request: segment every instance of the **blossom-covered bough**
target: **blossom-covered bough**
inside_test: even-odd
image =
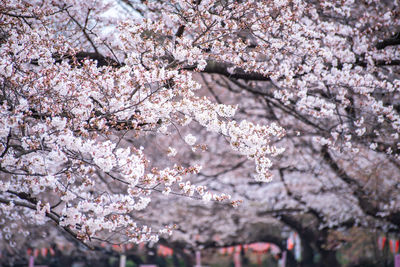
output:
[[[133,145],[128,139],[137,139],[148,133],[167,135],[170,128],[183,127],[194,121],[211,132],[222,135],[234,150],[256,162],[256,180],[264,181],[269,179],[270,157],[279,154],[282,150],[270,145],[271,139],[283,136],[284,130],[276,124],[263,126],[245,121],[238,122],[228,119],[234,115],[235,107],[216,103],[194,93],[200,86],[185,67],[195,65],[197,71],[205,70],[207,58],[198,47],[189,48],[190,38],[169,38],[175,25],[158,19],[144,19],[111,23],[107,17],[101,18],[107,7],[107,3],[88,2],[83,5],[71,3],[6,1],[1,10],[2,18],[1,72],[2,78],[1,113],[1,193],[3,216],[15,219],[25,216],[39,225],[51,220],[88,246],[95,240],[105,240],[111,242],[140,242],[157,240],[157,232],[137,221],[136,211],[146,209],[153,192],[171,193],[217,201],[229,201],[230,195],[208,192],[204,186],[192,184],[184,180],[187,175],[198,173],[200,166],[183,167],[175,163],[159,169],[156,162],[150,169],[143,145]],[[206,148],[196,144],[196,137],[189,133],[183,139],[193,150]],[[102,39],[103,32],[112,30],[113,40]],[[158,231],[162,233],[170,231],[169,227]],[[173,147],[167,154],[173,154]]]
[[[43,224],[51,221],[88,246],[104,240],[112,243],[156,241],[158,233],[170,232],[175,216],[174,195],[237,204],[242,197],[248,219],[271,215],[321,247],[330,229],[359,225],[375,229],[398,232],[400,223],[399,178],[400,85],[399,74],[399,10],[397,1],[369,1],[361,4],[354,1],[120,1],[3,1],[0,10],[0,67],[1,89],[0,136],[1,212],[11,222],[25,217],[26,226],[15,224],[14,234],[30,224]],[[239,223],[232,222],[232,233],[247,223],[245,219]],[[194,216],[187,226],[195,228],[200,221]],[[314,229],[305,228],[305,221],[314,223]],[[17,239],[9,233],[7,240]],[[234,194],[233,200],[225,193]],[[202,205],[201,200],[192,205]]]

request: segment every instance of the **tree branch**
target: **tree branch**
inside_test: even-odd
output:
[[[28,208],[32,210],[36,210],[37,209],[36,204],[32,203],[36,199],[25,193],[17,193],[14,195],[16,195],[21,198],[30,202],[31,203],[27,203],[23,201],[15,200],[10,200],[3,198],[0,197],[0,203],[7,204],[5,205],[9,205],[12,203],[17,206]],[[63,229],[78,242],[86,247],[91,250],[94,250],[94,247],[88,244],[87,244],[77,237],[77,234],[72,231],[72,230],[65,226],[66,227],[60,227]],[[51,220],[55,222],[57,226],[61,226],[59,224],[59,220],[60,216],[57,214],[53,212],[45,212],[46,217],[50,218]]]
[[[327,146],[323,146],[321,153],[325,162],[328,164],[332,171],[334,171],[338,177],[342,179],[346,184],[350,186],[355,196],[358,200],[360,208],[367,214],[379,220],[386,220],[395,225],[400,225],[400,212],[392,212],[385,216],[378,216],[379,208],[371,202],[371,196],[364,192],[364,188],[360,185],[358,181],[350,177],[343,168],[340,167],[335,161],[330,154]]]
[[[270,81],[270,78],[259,73],[253,72],[247,72],[239,68],[235,68],[235,69],[232,73],[228,71],[228,68],[233,67],[233,64],[226,63],[214,61],[212,60],[208,60],[207,63],[206,68],[202,71],[200,72],[205,73],[214,74],[218,74],[234,79],[239,79],[257,81]],[[185,70],[195,70],[197,67],[197,65],[193,66],[184,67]]]
[[[379,50],[381,50],[388,46],[391,46],[400,45],[400,32],[395,35],[395,36],[391,38],[385,39],[383,41],[379,42],[376,44],[376,48]]]

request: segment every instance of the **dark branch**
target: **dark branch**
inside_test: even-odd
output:
[[[52,56],[55,61],[55,63],[60,63],[64,60],[67,60],[69,64],[80,66],[78,65],[82,65],[82,62],[86,59],[92,60],[97,62],[97,67],[109,66],[116,67],[120,67],[124,65],[122,64],[121,64],[109,57],[104,56],[99,53],[91,52],[85,52],[81,51],[83,52],[79,52],[74,55],[63,55],[55,54]],[[31,64],[36,65],[38,65],[38,59],[31,60]]]
[[[236,79],[250,80],[257,81],[268,81],[271,79],[267,76],[265,76],[259,73],[253,72],[247,72],[241,69],[237,68],[235,68],[235,69],[232,73],[228,71],[228,68],[232,67],[233,65],[231,64],[213,61],[209,60],[207,63],[206,68],[202,71],[200,71],[204,73],[217,74],[223,75],[229,78]],[[184,68],[184,69],[189,70],[195,70],[197,66],[189,66]]]
[[[78,52],[78,53],[73,56],[75,57],[67,56],[65,57],[55,56],[56,62],[61,62],[61,60],[66,59],[72,60],[75,58],[80,65],[83,60],[88,59],[93,60],[97,62],[97,67],[108,66],[121,67],[122,65],[113,59],[102,55],[100,53],[86,52]]]
[[[386,48],[384,47],[391,46],[400,45],[400,32],[393,37],[394,38],[389,38],[377,43],[376,46],[376,48],[380,50]]]
[[[181,27],[180,25],[175,35],[177,37],[181,37],[183,35],[185,27],[185,25],[181,25]]]

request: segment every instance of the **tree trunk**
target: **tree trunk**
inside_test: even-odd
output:
[[[314,259],[315,252],[311,245],[305,240],[303,239],[301,239],[302,250],[301,253],[301,259],[300,266],[305,267],[311,267],[315,266]]]
[[[336,256],[336,251],[330,250],[320,250],[321,257],[320,261],[318,265],[322,267],[324,266],[335,267],[340,266]]]

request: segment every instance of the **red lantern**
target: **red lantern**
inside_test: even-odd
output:
[[[37,258],[39,255],[39,249],[35,248],[34,251],[34,258]]]
[[[227,248],[224,247],[219,249],[220,254],[225,255],[227,252]]]
[[[157,254],[165,257],[168,256],[172,256],[173,254],[173,249],[170,248],[162,245],[159,245],[158,248]]]
[[[381,250],[383,250],[386,242],[386,237],[382,236],[384,237],[379,237],[378,240],[378,245]]]
[[[46,248],[41,248],[41,253],[42,257],[46,257],[48,252],[48,249]]]

